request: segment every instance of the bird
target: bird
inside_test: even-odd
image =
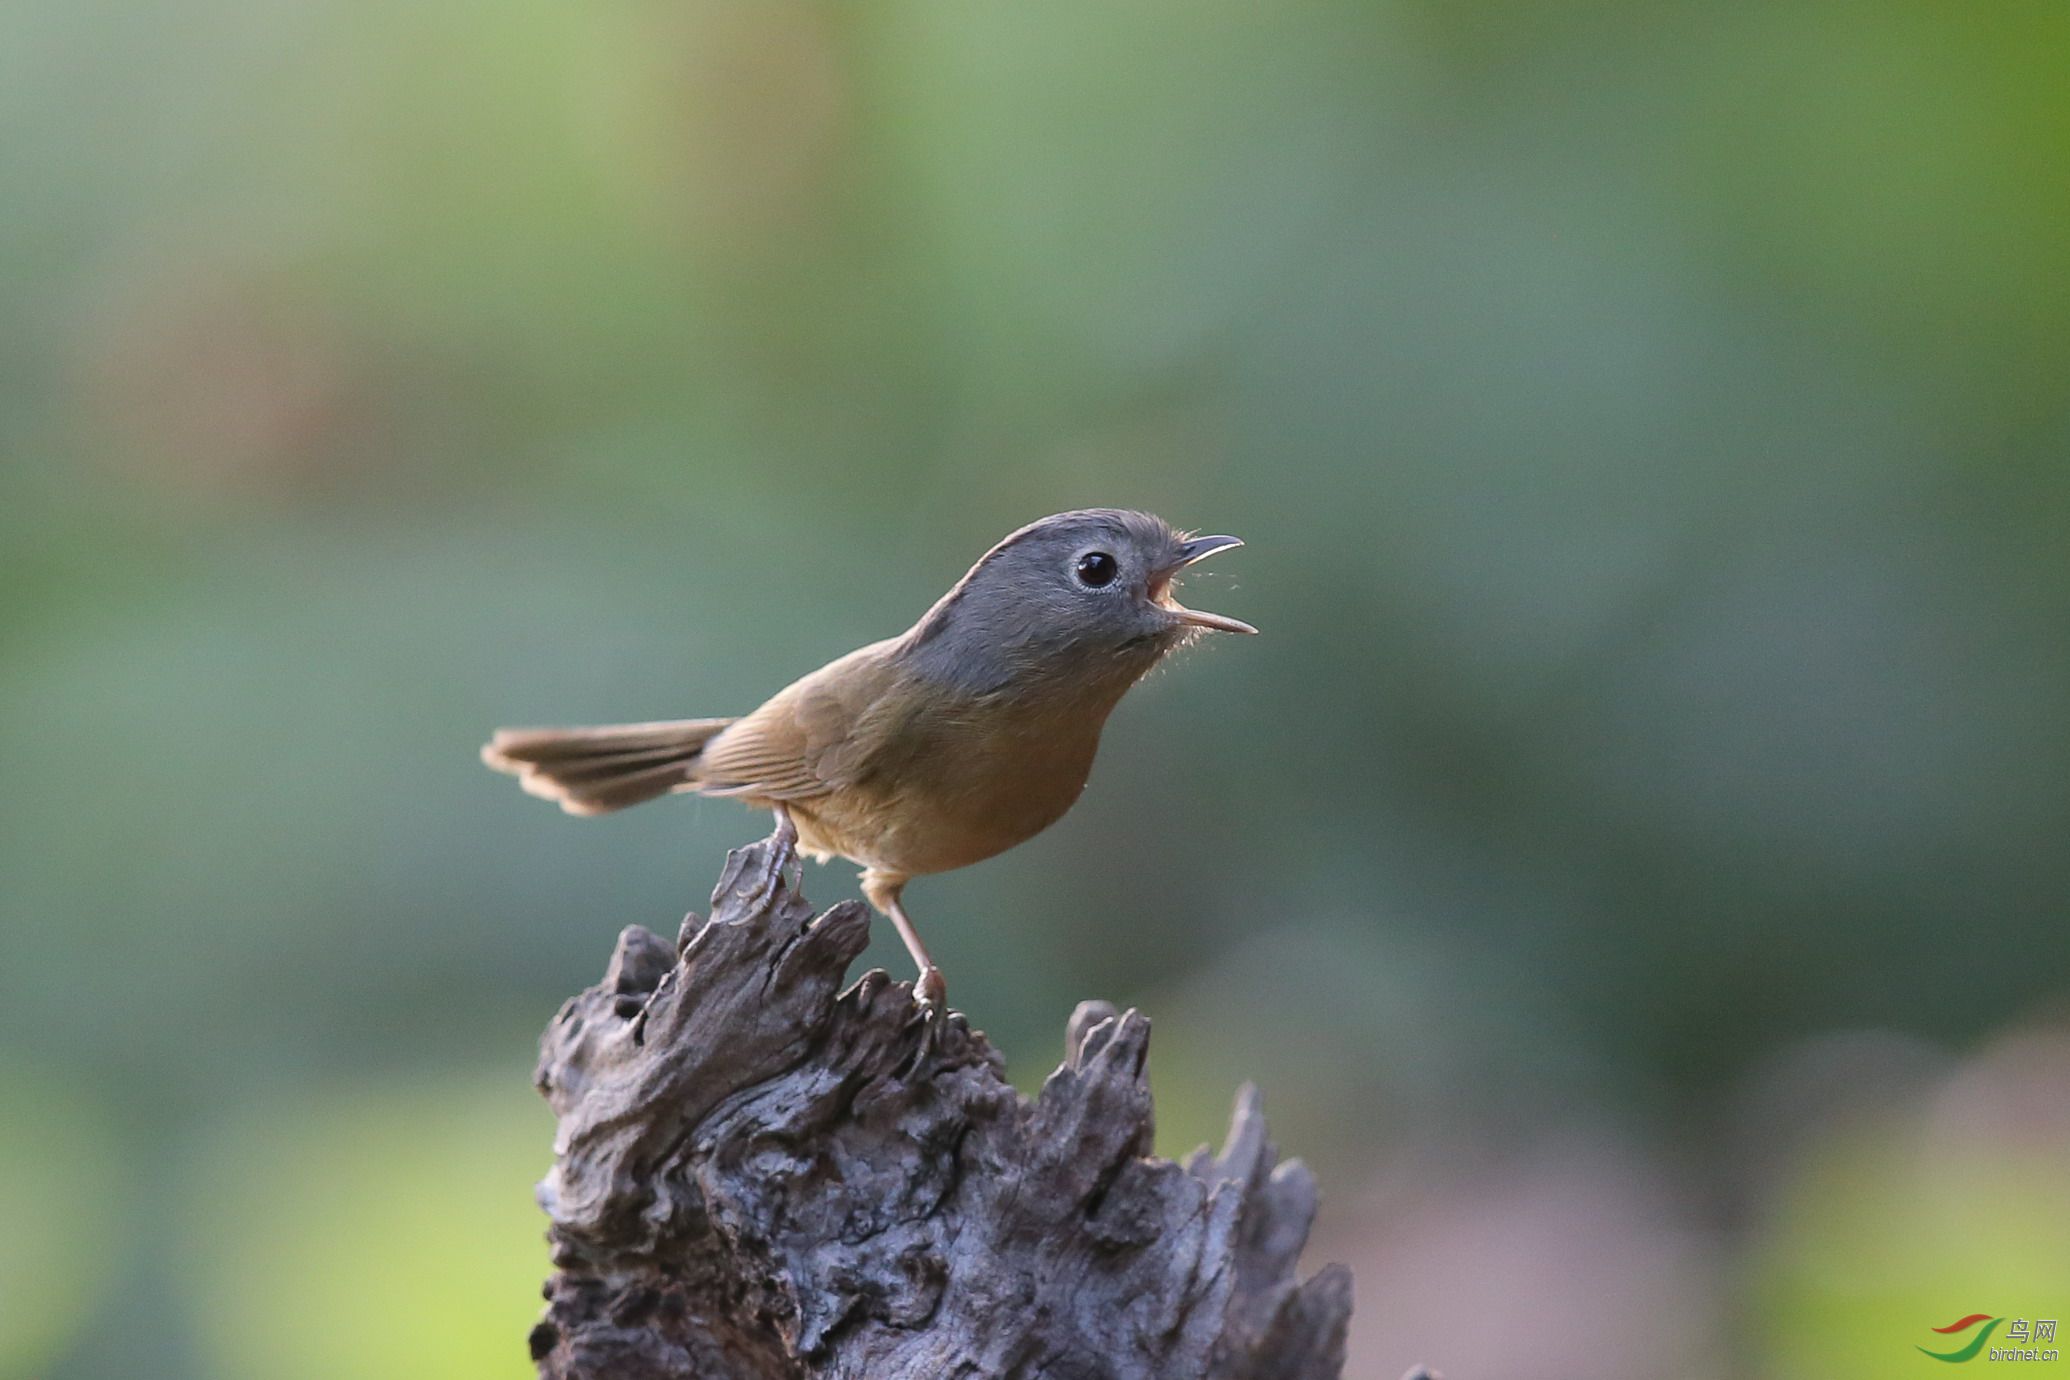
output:
[[[1104,725],[1125,692],[1174,650],[1207,632],[1254,634],[1258,629],[1238,619],[1185,607],[1173,595],[1179,574],[1212,555],[1244,545],[1236,536],[1185,533],[1147,512],[1099,507],[1056,514],[1025,525],[996,543],[904,633],[859,648],[796,680],[746,715],[582,727],[502,729],[481,749],[482,761],[574,815],[605,815],[674,792],[733,798],[776,814],[779,837],[821,863],[838,856],[860,865],[862,894],[894,926],[920,973],[913,994],[923,1009],[944,1010],[947,987],[902,902],[908,880],[972,865],[1032,838],[1064,815],[1084,790]]]

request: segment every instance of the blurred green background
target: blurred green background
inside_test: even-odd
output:
[[[1359,1271],[1352,1377],[1430,1360],[1457,1380],[1937,1374],[1914,1347],[1963,1314],[2070,1314],[2070,548],[2070,10],[2058,4],[1621,3],[705,3],[701,0],[18,0],[0,54],[0,1378],[519,1377],[546,1261],[529,1189],[548,1163],[550,1122],[528,1086],[534,1035],[633,921],[668,932],[761,821],[728,802],[675,801],[603,821],[569,821],[478,767],[474,747],[496,724],[729,714],[849,646],[899,630],[1001,533],[1062,507],[1131,504],[1251,543],[1195,580],[1192,597],[1266,629],[1196,648],[1124,704],[1080,808],[1026,848],[910,893],[957,998],[1035,1085],[1082,996],[1145,1007],[1167,1150],[1216,1136],[1236,1082],[1259,1079],[1281,1144],[1316,1165],[1327,1194],[1313,1254]],[[808,873],[816,901],[854,894],[843,867]],[[909,975],[888,932],[870,958]]]

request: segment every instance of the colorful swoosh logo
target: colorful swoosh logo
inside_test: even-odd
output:
[[[1984,1347],[2003,1318],[1976,1312],[1945,1326],[1930,1329],[1939,1334],[1953,1334],[1963,1332],[1980,1323],[1985,1324],[1967,1344],[1956,1350],[1948,1352],[1934,1352],[1922,1347],[1915,1348],[1927,1356],[1940,1361],[1953,1363],[1966,1362],[1974,1358]]]

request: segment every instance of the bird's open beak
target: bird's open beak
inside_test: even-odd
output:
[[[1172,580],[1180,571],[1218,552],[1245,545],[1239,538],[1225,535],[1194,537],[1180,545],[1173,560],[1154,574],[1150,586],[1151,599],[1183,623],[1208,629],[1245,634],[1256,634],[1259,629],[1238,619],[1184,607],[1171,595]]]

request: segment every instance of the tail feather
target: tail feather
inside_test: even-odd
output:
[[[705,744],[734,721],[724,718],[655,722],[582,728],[499,730],[480,753],[490,767],[518,776],[521,787],[531,794],[556,801],[569,813],[585,815],[609,813],[679,789],[695,781],[696,762]]]
[[[543,772],[550,770],[553,779],[571,786],[623,777],[649,768],[681,764],[685,759],[685,748],[678,746],[637,750],[623,753],[600,753],[593,756],[564,758],[533,769]]]

